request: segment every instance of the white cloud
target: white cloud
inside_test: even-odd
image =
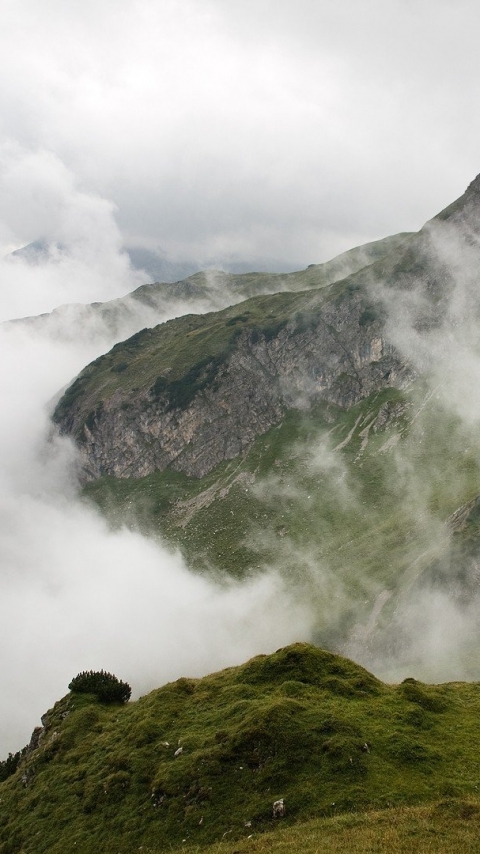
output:
[[[2,696],[0,707],[0,755],[22,747],[42,713],[67,692],[68,681],[80,670],[106,668],[131,683],[136,695],[183,675],[201,675],[241,661],[260,651],[268,651],[309,634],[310,607],[287,598],[281,579],[272,572],[246,584],[225,583],[224,587],[188,571],[179,554],[126,530],[111,532],[95,512],[78,499],[74,474],[74,450],[68,439],[49,440],[49,400],[98,350],[96,343],[53,341],[20,326],[0,328],[0,392],[3,404],[0,434],[0,589],[2,612],[0,633]]]
[[[3,139],[29,150],[51,152],[74,177],[81,192],[113,202],[122,236],[161,246],[170,256],[205,261],[226,253],[240,254],[244,260],[276,256],[288,264],[318,262],[356,243],[400,230],[413,230],[462,191],[478,170],[479,121],[476,108],[478,81],[476,36],[480,15],[476,3],[391,2],[341,3],[239,2],[174,0],[157,5],[146,0],[124,0],[114,7],[108,2],[63,5],[53,1],[40,7],[31,0],[8,2],[0,42],[0,101]]]
[[[72,174],[57,156],[45,150],[31,151],[9,143],[0,148],[0,239],[4,257],[0,257],[0,320],[50,310],[60,303],[76,301],[88,302],[120,296],[146,281],[147,275],[131,269],[129,258],[122,250],[122,238],[115,220],[113,204],[95,194],[81,190]],[[8,251],[34,241],[40,237],[49,249],[41,264],[34,268],[24,258],[8,255]]]

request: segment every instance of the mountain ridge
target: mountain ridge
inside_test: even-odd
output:
[[[45,332],[57,338],[76,339],[95,338],[109,346],[139,331],[146,326],[153,326],[170,318],[191,311],[202,313],[212,310],[220,310],[257,294],[274,292],[291,288],[312,287],[318,284],[328,284],[382,255],[390,248],[401,244],[408,234],[398,234],[352,249],[323,264],[312,265],[305,270],[287,274],[250,273],[234,274],[216,270],[203,271],[173,283],[158,282],[142,285],[129,294],[106,302],[87,305],[77,304],[67,304],[44,314],[26,318],[19,318],[8,322]]]
[[[477,176],[459,200],[428,222],[420,232],[401,239],[390,253],[341,280],[324,286],[317,284],[315,298],[298,307],[293,300],[289,319],[282,310],[278,312],[274,298],[262,304],[262,308],[277,320],[263,327],[253,326],[254,337],[263,336],[264,357],[270,366],[269,380],[277,380],[278,366],[273,364],[273,341],[280,351],[282,343],[291,350],[291,341],[281,341],[300,312],[310,315],[310,324],[315,313],[314,300],[334,303],[338,310],[322,320],[322,334],[330,337],[325,349],[333,348],[334,356],[329,362],[326,353],[318,361],[304,366],[314,401],[317,375],[325,381],[331,371],[330,386],[340,375],[349,377],[344,395],[330,395],[330,402],[346,405],[357,402],[359,397],[354,390],[355,382],[362,384],[358,371],[363,353],[373,353],[372,362],[378,362],[380,371],[384,351],[392,355],[394,361],[384,372],[385,386],[392,384],[388,378],[391,373],[407,371],[406,361],[380,333],[379,317],[385,316],[384,308],[374,295],[380,281],[390,290],[420,289],[424,296],[420,326],[438,325],[444,313],[444,307],[452,289],[454,272],[440,253],[437,245],[452,235],[452,226],[458,242],[470,242],[475,229],[480,236],[480,180]],[[240,394],[235,393],[235,383],[230,376],[224,384],[218,369],[223,370],[227,357],[227,373],[232,364],[233,333],[226,342],[226,353],[213,342],[213,347],[207,343],[200,357],[193,356],[183,379],[183,385],[189,385],[189,392],[175,396],[170,374],[179,388],[175,365],[164,365],[148,390],[143,387],[143,399],[137,398],[131,408],[144,410],[143,421],[152,422],[152,426],[141,425],[141,418],[123,425],[130,438],[122,442],[122,425],[113,436],[110,429],[126,410],[128,402],[119,390],[117,401],[87,393],[90,409],[84,413],[85,407],[65,421],[66,401],[79,401],[79,385],[91,387],[84,371],[57,408],[54,417],[62,432],[73,432],[77,439],[82,433],[81,452],[86,476],[123,475],[119,462],[109,468],[106,448],[115,444],[128,448],[134,444],[131,457],[146,456],[153,437],[161,445],[162,437],[175,439],[170,451],[159,455],[156,462],[136,470],[131,464],[122,470],[124,475],[143,476],[156,469],[172,465],[187,473],[202,477],[218,464],[251,444],[251,439],[279,421],[284,410],[279,399],[266,419],[261,418],[257,408],[246,420],[257,422],[258,428],[247,439],[245,419],[239,428],[240,440],[235,449],[226,447],[223,455],[219,452],[211,454],[208,462],[196,463],[192,443],[198,448],[214,440],[220,422],[215,413],[222,413],[221,399],[226,400],[230,386],[234,387],[233,396],[242,400],[241,407],[221,432],[223,445],[228,445],[228,435],[235,431],[235,423],[257,391],[259,378],[253,376],[252,366],[244,368],[244,374],[252,371],[252,380]],[[354,317],[361,289],[364,309],[353,321],[345,338],[354,343],[350,355],[341,331],[348,321],[341,302],[350,305]],[[236,324],[235,335],[240,341],[242,329],[248,329],[249,304],[245,304],[246,315],[225,313],[226,323]],[[173,409],[182,412],[182,406],[172,405],[172,400],[189,404],[187,423],[171,425],[168,413]],[[204,401],[216,384],[219,392],[206,412],[199,413],[201,394]],[[117,418],[109,420],[103,440],[100,424],[110,406],[115,408]],[[140,345],[141,336],[135,338],[135,356],[146,363],[146,356]],[[111,366],[114,373],[120,366],[128,375],[130,359]],[[376,323],[375,334],[368,339],[363,328]],[[269,381],[263,381],[261,395],[269,399]],[[216,426],[208,437],[202,427],[206,422]],[[258,341],[250,338],[247,347],[252,353]],[[286,370],[291,376],[300,369],[292,364]],[[159,397],[159,406],[146,398],[152,394]],[[316,344],[322,346],[322,335],[317,327]],[[185,332],[182,325],[178,334],[192,337],[192,331]],[[142,432],[146,433],[145,442],[135,443]],[[368,396],[373,387],[367,383],[363,396]],[[337,374],[332,366],[336,359],[340,367]],[[292,395],[307,391],[299,386]],[[237,357],[245,361],[246,349]],[[205,315],[204,324],[209,324],[211,315]],[[383,387],[379,378],[376,387],[378,391]],[[96,369],[101,370],[102,362],[97,360]],[[77,422],[85,417],[83,428]],[[212,336],[207,328],[206,336],[210,340]],[[184,432],[183,443],[177,439]],[[189,280],[197,281],[201,273]],[[262,359],[254,355],[257,364]]]

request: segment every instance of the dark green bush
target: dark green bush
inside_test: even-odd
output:
[[[374,322],[379,316],[378,311],[372,306],[367,306],[363,311],[360,316],[359,321],[360,327]]]
[[[8,757],[5,761],[0,761],[0,782],[4,781],[10,776],[14,774],[23,756],[25,755],[27,749],[26,747],[19,751],[13,754],[9,753]]]
[[[121,373],[127,370],[128,368],[128,363],[126,362],[121,362],[117,364],[112,366],[111,371],[115,373]]]
[[[94,694],[100,702],[109,703],[125,703],[130,699],[131,693],[131,687],[126,683],[120,680],[115,676],[105,671],[84,671],[78,674],[70,683],[68,687],[70,691],[78,693]]]

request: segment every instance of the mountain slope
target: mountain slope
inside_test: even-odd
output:
[[[115,348],[83,371],[57,406],[54,417],[62,432],[72,433],[79,442],[86,478],[91,479],[104,475],[139,477],[169,467],[201,478],[221,462],[237,456],[251,445],[254,438],[281,421],[288,408],[301,408],[308,399],[349,407],[376,390],[395,385],[400,388],[412,377],[408,367],[382,337],[381,307],[373,305],[364,291],[332,288],[306,293],[253,298],[243,304],[241,314],[233,307],[219,313],[185,317],[140,333]]]
[[[46,333],[56,338],[71,340],[97,340],[108,347],[147,326],[153,326],[175,316],[191,312],[201,313],[235,304],[251,296],[288,290],[292,291],[327,285],[371,263],[402,244],[409,234],[399,234],[352,249],[324,264],[312,265],[305,270],[286,274],[256,273],[232,274],[217,270],[213,270],[197,273],[174,283],[158,282],[143,285],[126,296],[106,302],[88,305],[74,304],[61,306],[48,314],[16,320],[16,324],[26,325],[33,330]]]
[[[114,525],[128,524],[154,536],[160,533],[181,549],[189,564],[200,570],[244,575],[274,568],[286,581],[291,595],[306,597],[315,613],[315,639],[323,645],[342,649],[383,674],[402,674],[411,663],[428,678],[452,677],[459,672],[473,679],[480,675],[477,567],[479,547],[475,497],[480,493],[480,452],[475,404],[478,300],[479,181],[475,180],[461,199],[384,258],[335,284],[300,292],[257,297],[220,312],[184,317],[134,336],[86,368],[60,401],[54,416],[62,431],[75,437],[82,458],[85,493],[96,501]],[[434,643],[437,611],[460,629],[437,644],[435,656],[428,656],[428,644]],[[422,614],[427,626],[420,639],[415,627]]]
[[[297,644],[199,680],[181,679],[125,706],[103,706],[90,695],[71,694],[60,700],[44,717],[16,771],[0,785],[0,851],[4,854],[22,850],[26,854],[56,854],[74,848],[82,852],[128,853],[142,846],[158,851],[182,845],[182,839],[201,845],[228,837],[240,839],[273,827],[272,803],[284,797],[287,825],[311,816],[428,802],[446,795],[467,798],[477,793],[478,765],[475,746],[480,697],[478,686],[458,684],[427,686],[410,679],[397,687],[387,686],[350,661],[305,644]]]

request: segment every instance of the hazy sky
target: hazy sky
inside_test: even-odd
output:
[[[402,230],[414,230],[461,193],[479,170],[480,120],[478,108],[480,6],[473,0],[186,0],[41,0],[3,0],[0,33],[0,246],[4,252],[42,236],[72,245],[78,242],[82,253],[95,254],[102,224],[121,240],[162,249],[169,257],[206,263],[231,256],[247,261],[269,258],[294,266],[318,262],[356,244]]]

